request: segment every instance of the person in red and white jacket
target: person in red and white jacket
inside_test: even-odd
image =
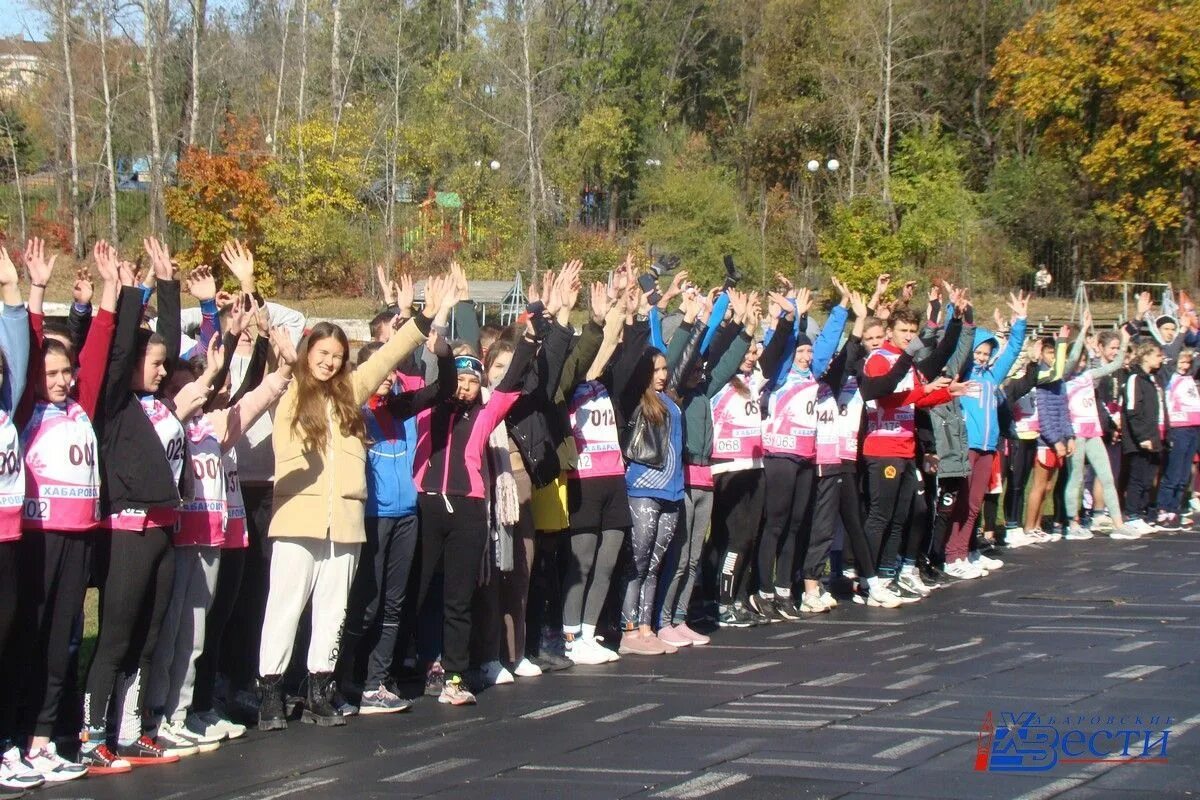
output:
[[[887,321],[885,342],[864,362],[860,391],[866,403],[867,431],[861,452],[867,468],[870,508],[864,528],[872,553],[886,547],[879,562],[879,575],[891,577],[895,572],[903,529],[908,525],[919,480],[916,465],[915,409],[936,406],[964,393],[967,387],[942,375],[927,383],[925,375],[913,365],[913,358],[924,348],[917,335],[919,323],[915,313],[903,308],[893,312]],[[956,345],[961,326],[957,316],[948,328],[942,344],[951,341]],[[899,383],[893,383],[899,373]]]

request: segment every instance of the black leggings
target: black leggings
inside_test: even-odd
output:
[[[869,545],[862,524],[859,493],[853,463],[847,463],[843,472],[820,477],[817,482],[816,503],[813,515],[812,535],[805,567],[805,578],[818,579],[833,538],[836,521],[840,517],[855,563],[860,578],[869,579],[875,576],[874,554]]]
[[[780,457],[766,457],[764,461],[764,476],[768,490],[765,501],[765,521],[758,551],[758,586],[760,592],[771,593],[777,588],[790,590],[793,582],[797,536],[806,528],[810,514],[815,472],[814,461]]]
[[[71,660],[71,642],[75,619],[82,609],[90,566],[94,536],[91,532],[62,533],[51,531],[29,531],[21,541],[21,611],[22,627],[28,626],[26,658],[21,703],[27,712],[20,726],[22,734],[48,737],[53,735]]]
[[[196,675],[191,710],[197,713],[211,711],[218,663],[225,632],[233,614],[242,582],[247,550],[243,548],[228,548],[221,551],[217,583],[211,606],[206,616],[205,627],[205,638],[203,650],[195,665]]]
[[[1008,462],[1008,480],[1005,488],[1004,507],[1006,527],[1022,528],[1025,512],[1025,487],[1032,473],[1037,451],[1037,439],[1011,439],[1010,443],[1011,447]]]
[[[84,724],[93,729],[105,730],[108,707],[123,674],[130,676],[141,670],[144,687],[150,673],[151,659],[171,596],[174,573],[174,560],[171,536],[163,527],[148,527],[144,532],[115,531],[98,535],[95,548],[95,577],[100,589],[100,628],[93,657],[87,673]],[[143,700],[147,694],[143,691],[137,706],[144,716]]]
[[[711,541],[713,550],[720,555],[719,604],[730,605],[739,597],[745,597],[745,584],[742,579],[749,556],[762,527],[765,482],[763,469],[756,468],[714,475],[714,500]]]

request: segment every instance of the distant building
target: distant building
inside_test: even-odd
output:
[[[0,98],[8,98],[27,89],[37,80],[45,75],[52,56],[50,43],[28,41],[21,37],[0,38]]]

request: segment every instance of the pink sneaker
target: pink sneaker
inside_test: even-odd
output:
[[[709,637],[699,633],[690,628],[685,622],[674,626],[674,632],[690,639],[693,646],[701,646],[709,644],[711,640]]]
[[[661,655],[667,652],[666,645],[655,636],[643,637],[638,629],[623,632],[619,648],[619,654],[652,655]],[[670,652],[675,652],[675,648],[671,648]]]
[[[689,646],[693,643],[690,638],[680,631],[678,626],[667,625],[659,629],[657,636],[665,645],[674,648],[680,648]]]

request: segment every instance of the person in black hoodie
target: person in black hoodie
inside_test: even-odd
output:
[[[1122,447],[1128,462],[1128,482],[1125,494],[1125,508],[1128,528],[1143,534],[1158,530],[1145,518],[1151,507],[1153,486],[1159,470],[1163,448],[1166,419],[1162,389],[1154,376],[1164,362],[1163,349],[1154,341],[1144,341],[1135,349],[1133,367],[1124,387],[1122,416]]]

